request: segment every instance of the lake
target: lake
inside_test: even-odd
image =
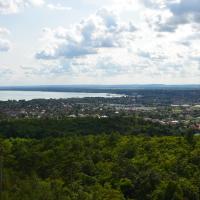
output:
[[[121,97],[122,95],[117,94],[99,93],[90,93],[72,92],[52,92],[34,91],[0,91],[0,101],[15,100],[23,100],[42,99],[49,99],[74,98],[94,97],[103,97],[110,98],[117,97]]]

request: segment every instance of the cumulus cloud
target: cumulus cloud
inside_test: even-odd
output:
[[[40,51],[36,54],[36,58],[41,59],[56,59],[61,57],[70,58],[82,56],[92,54],[96,54],[100,48],[119,48],[125,45],[130,36],[130,34],[136,31],[135,27],[131,22],[123,23],[115,12],[105,9],[100,9],[93,15],[77,24],[73,25],[74,26],[68,28],[46,29],[44,31],[44,39],[48,45],[47,45]]]
[[[8,14],[12,14],[17,13],[22,9],[26,7],[33,6],[40,6],[44,4],[44,0],[0,0],[0,14],[4,14],[4,15]]]
[[[198,0],[189,0],[191,1],[185,0],[180,0],[179,2],[173,3],[172,3],[168,5],[170,10],[176,15],[185,15],[189,14],[193,15],[193,16],[197,14],[198,16],[200,13],[200,4]]]
[[[155,26],[155,30],[163,32],[174,32],[180,27],[178,26],[189,24],[198,24],[200,27],[200,4],[199,0],[155,0],[157,1],[149,0],[142,0],[144,6],[150,10],[146,12],[154,13],[152,14],[155,16],[153,16],[155,20],[151,20],[150,18],[147,18],[147,20],[151,21],[151,25],[154,24]]]
[[[92,77],[99,80],[115,80],[131,82],[144,80],[152,82],[179,81],[184,83],[184,80],[190,80],[191,82],[199,80],[200,74],[200,47],[200,39],[199,34],[200,28],[198,18],[199,11],[194,1],[195,9],[191,5],[188,7],[185,0],[141,0],[136,7],[142,8],[143,13],[139,12],[131,14],[125,10],[123,14],[121,10],[113,10],[114,7],[99,9],[92,15],[79,22],[66,27],[48,28],[44,28],[42,35],[39,40],[40,44],[40,49],[35,53],[36,62],[38,63],[37,67],[33,67],[23,70],[27,76],[36,76],[49,77],[62,80],[77,78],[81,80],[81,76],[88,80]],[[62,10],[61,4],[48,4],[49,9]],[[115,2],[121,2],[124,6],[124,1],[120,0],[108,0]],[[7,31],[0,31],[0,34]]]
[[[192,18],[186,23],[179,22],[175,23],[170,23],[179,15],[189,15],[188,13],[193,13],[192,8],[179,12],[173,10],[170,6],[179,6],[183,0],[155,0],[143,0],[144,12],[141,14],[138,29],[130,22],[119,17],[119,12],[107,9],[100,9],[94,14],[77,24],[75,24],[68,28],[59,27],[55,29],[45,28],[41,42],[41,50],[36,53],[36,57],[43,66],[34,72],[40,74],[48,74],[48,76],[65,76],[69,75],[73,77],[78,77],[82,75],[86,77],[109,77],[109,79],[116,77],[122,77],[130,81],[146,79],[155,81],[160,76],[162,81],[166,80],[182,80],[186,77],[194,80],[198,80],[200,73],[200,68],[199,49],[200,43],[199,32],[200,28],[197,21]]]
[[[189,0],[191,1],[186,0],[182,0],[178,3],[169,4],[168,6],[170,10],[173,14],[172,18],[169,19],[168,23],[174,25],[174,26],[182,24],[195,23],[199,23],[200,25],[200,4],[199,0]]]

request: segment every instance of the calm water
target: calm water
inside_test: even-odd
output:
[[[70,92],[49,92],[31,91],[0,91],[0,101],[15,100],[23,100],[42,99],[48,99],[53,98],[51,99],[69,98],[75,98],[94,97],[105,97],[109,98],[116,97],[121,97],[122,95],[115,94],[99,93],[88,93]]]

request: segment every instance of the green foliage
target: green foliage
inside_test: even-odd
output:
[[[102,118],[101,119],[88,117],[84,118],[77,118],[73,119],[69,118],[64,118],[60,120],[52,119],[28,119],[10,120],[0,121],[0,131],[1,135],[7,138],[18,138],[16,137],[25,138],[31,138],[40,139],[50,137],[61,137],[73,135],[91,135],[89,134],[97,135],[105,133],[111,135],[110,140],[110,144],[115,142],[117,140],[117,136],[110,133],[118,133],[122,135],[140,135],[155,136],[178,135],[183,134],[187,132],[187,128],[180,132],[180,128],[168,125],[162,125],[158,123],[154,123],[149,121],[145,121],[144,119],[134,116],[132,117],[124,117]]]
[[[112,134],[108,134],[79,136],[75,135],[62,138],[45,138],[40,140],[19,138],[13,139],[1,139],[1,146],[3,150],[4,167],[3,170],[3,200],[127,200],[198,200],[200,191],[200,137],[194,137],[195,143],[194,147],[183,137],[172,136],[160,137],[148,137],[140,136],[122,135],[113,132]]]

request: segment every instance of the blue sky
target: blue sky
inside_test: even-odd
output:
[[[153,83],[176,84],[200,84],[200,4],[198,0],[92,0],[0,0],[0,85],[25,85],[48,84],[132,84],[136,83],[143,84]]]

